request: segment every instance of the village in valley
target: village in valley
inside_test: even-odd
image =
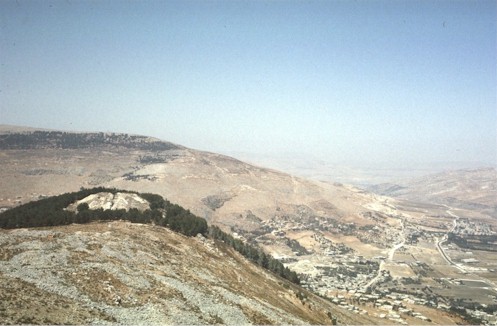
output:
[[[495,251],[497,238],[494,225],[482,221],[465,218],[463,210],[456,215],[449,207],[438,208],[439,212],[419,220],[404,210],[370,211],[362,215],[376,224],[359,226],[355,223],[342,223],[333,218],[318,216],[306,216],[306,208],[301,208],[296,215],[277,215],[272,220],[262,222],[265,233],[257,236],[238,230],[237,236],[245,240],[251,239],[267,249],[302,277],[301,285],[336,304],[357,314],[371,315],[399,324],[409,324],[419,322],[429,322],[438,309],[459,314],[471,321],[480,324],[495,324],[497,320],[497,261],[491,250]]]

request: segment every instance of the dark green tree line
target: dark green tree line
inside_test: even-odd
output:
[[[240,239],[236,239],[231,235],[224,232],[217,226],[209,226],[209,236],[214,239],[219,240],[231,247],[253,262],[264,268],[269,270],[282,277],[296,284],[300,284],[300,280],[296,272],[292,271],[287,267],[284,266],[281,262],[270,255],[263,252],[261,249],[249,244],[243,243]]]

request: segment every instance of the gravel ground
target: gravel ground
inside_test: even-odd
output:
[[[309,322],[296,313],[307,312],[298,300],[292,299],[293,291],[282,287],[280,282],[244,260],[216,247],[215,243],[202,237],[188,238],[161,228],[124,222],[112,222],[58,227],[53,230],[20,230],[0,231],[0,289],[20,288],[19,297],[4,296],[4,301],[0,303],[0,324],[25,323],[104,324],[225,324],[238,325],[258,323],[293,324],[304,324]],[[44,302],[52,302],[60,308],[55,312],[41,312]],[[273,297],[266,296],[254,297],[256,289],[275,293]],[[25,308],[19,311],[19,300]],[[294,304],[295,311],[287,311]],[[308,311],[308,318],[315,312]]]
[[[102,232],[63,232],[51,230],[17,230],[0,232],[1,251],[11,259],[0,260],[0,276],[16,279],[29,283],[48,294],[74,301],[90,311],[98,311],[100,315],[109,316],[108,320],[99,318],[74,321],[83,323],[156,324],[191,324],[224,323],[232,325],[250,324],[251,320],[244,313],[242,306],[247,306],[277,323],[304,323],[300,319],[292,317],[283,311],[268,304],[264,305],[225,288],[226,282],[221,278],[202,266],[201,261],[205,251],[213,254],[213,244],[205,239],[193,239],[203,250],[191,250],[189,257],[198,262],[189,261],[185,264],[181,260],[182,248],[155,240],[136,241],[135,236],[144,226],[131,225],[121,222],[98,225]],[[116,227],[125,229],[129,234],[116,233]]]

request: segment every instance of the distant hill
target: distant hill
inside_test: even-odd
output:
[[[464,209],[477,210],[485,213],[497,218],[497,172],[495,168],[481,168],[469,170],[465,169],[445,172],[412,179],[411,181],[401,184],[381,184],[368,187],[367,190],[383,195],[415,201],[433,203],[452,206]]]
[[[0,133],[0,150],[5,149],[45,149],[49,148],[72,149],[85,149],[101,147],[120,147],[144,150],[161,151],[175,149],[179,149],[180,147],[171,143],[162,141],[148,137],[124,134],[106,133],[77,133],[57,131],[49,131],[33,130],[35,131],[15,132],[16,133],[8,132]]]

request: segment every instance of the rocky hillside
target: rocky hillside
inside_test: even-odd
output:
[[[161,227],[117,221],[113,222],[34,229],[0,230],[0,324],[88,324],[92,323],[147,324],[305,324],[331,324],[334,319],[339,323],[358,324],[369,324],[379,322],[372,317],[354,315],[252,264],[231,249],[224,245],[202,237],[188,238]]]

